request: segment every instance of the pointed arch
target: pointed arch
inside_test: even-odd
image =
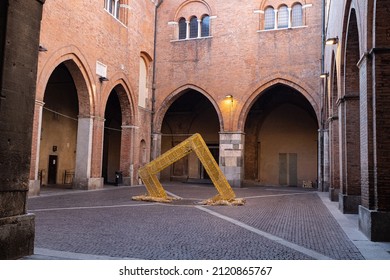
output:
[[[289,77],[289,79],[278,77],[271,77],[259,87],[255,90],[251,94],[242,108],[239,115],[238,128],[239,131],[243,131],[244,129],[246,119],[249,112],[252,106],[256,101],[260,94],[272,86],[278,84],[286,85],[296,90],[302,94],[308,101],[311,105],[313,109],[316,114],[317,122],[321,119],[319,115],[320,109],[318,104],[314,97],[316,94],[311,90],[309,91],[308,87],[300,84],[293,77]]]
[[[206,97],[210,101],[214,108],[218,116],[220,127],[220,131],[223,131],[224,127],[223,121],[222,114],[218,105],[218,104],[211,95],[201,88],[191,84],[187,84],[180,87],[175,90],[169,95],[166,98],[162,103],[155,115],[154,124],[155,122],[155,132],[159,133],[161,130],[163,120],[166,113],[171,105],[181,96],[186,92],[184,91],[191,89],[197,91]]]
[[[58,50],[52,55],[43,66],[38,74],[37,85],[36,100],[43,101],[46,87],[47,84],[51,75],[58,65],[64,63],[68,69],[74,81],[78,94],[80,115],[85,116],[95,115],[95,88],[92,77],[93,77],[91,69],[88,64],[87,61],[76,46],[71,45]]]

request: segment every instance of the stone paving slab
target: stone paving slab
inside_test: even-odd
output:
[[[247,201],[246,206],[199,206],[198,202],[217,194],[213,185],[165,184],[164,188],[170,193],[183,198],[173,204],[166,204],[132,201],[131,196],[144,194],[146,190],[143,186],[129,187],[113,187],[98,191],[75,191],[45,194],[40,197],[30,198],[28,202],[29,212],[36,214],[36,234],[35,247],[39,250],[50,250],[57,253],[53,258],[60,258],[57,252],[64,252],[64,258],[86,256],[95,259],[100,255],[104,258],[127,259],[258,259],[280,260],[287,259],[297,260],[314,259],[364,259],[363,255],[345,233],[319,197],[316,191],[299,188],[287,188],[255,187],[235,189],[237,197],[244,197]]]

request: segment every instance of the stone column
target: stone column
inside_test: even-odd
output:
[[[135,144],[135,131],[138,127],[130,125],[125,125],[127,126],[122,126],[121,140],[120,163],[120,169],[123,173],[123,185],[134,185],[134,164],[135,158],[134,154]]]
[[[186,39],[189,39],[190,37],[190,21],[186,21],[186,28],[187,26],[186,31]]]
[[[30,170],[30,174],[29,189],[28,196],[36,196],[40,194],[40,179],[38,175],[39,169],[40,147],[41,130],[42,124],[42,114],[44,103],[43,101],[36,100],[35,103],[34,118],[33,123],[32,142],[31,163]]]
[[[92,141],[93,123],[93,118],[89,116],[87,117],[79,116],[78,121],[77,141],[76,158],[76,162],[74,184],[74,188],[79,189],[89,189],[94,187],[90,186],[91,168]]]
[[[322,191],[328,192],[329,188],[330,174],[329,170],[330,166],[329,161],[329,131],[328,129],[324,129],[323,132],[323,182]]]
[[[0,130],[1,134],[0,141],[0,259],[16,259],[33,253],[35,232],[35,215],[27,213],[26,203],[29,181],[31,158],[32,132],[34,113],[34,105],[37,75],[38,53],[40,26],[42,14],[42,6],[44,1],[1,0],[0,5]]]
[[[161,148],[162,134],[160,133],[153,133],[152,136],[152,144],[151,157],[150,161],[154,160],[155,159],[160,155],[161,155]]]
[[[200,19],[198,19],[198,33],[197,37],[200,38],[201,38],[201,34],[202,30],[201,31],[202,24],[201,26],[202,20]]]
[[[93,117],[93,137],[91,161],[91,173],[88,185],[90,189],[99,189],[103,188],[104,184],[104,180],[102,177],[102,167],[103,149],[104,129],[104,125],[105,119],[101,117]]]
[[[243,183],[244,175],[244,150],[245,136],[243,132],[220,132],[220,162],[219,164],[222,171],[226,177],[229,183],[233,187],[242,187]]]

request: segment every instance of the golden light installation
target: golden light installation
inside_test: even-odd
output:
[[[166,202],[172,202],[174,198],[168,196],[158,179],[156,175],[164,169],[194,151],[195,153],[203,165],[218,192],[216,196],[202,202],[202,204],[215,205],[243,205],[245,200],[236,198],[235,194],[208,148],[200,134],[195,134],[190,137],[144,166],[139,169],[139,175],[144,183],[148,193],[148,195],[140,196],[136,196],[131,199],[136,200]]]

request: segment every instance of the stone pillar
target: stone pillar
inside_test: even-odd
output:
[[[32,129],[33,125],[34,107],[37,73],[40,24],[42,15],[42,6],[45,1],[1,0],[0,5],[0,131],[1,135],[0,140],[0,259],[16,259],[33,253],[35,232],[35,215],[27,213],[26,206],[31,159]]]
[[[324,130],[320,129],[318,131],[318,166],[317,164],[318,171],[317,169],[318,177],[318,190],[320,191],[324,191],[324,174],[323,176],[324,170],[324,146],[323,131]]]
[[[155,159],[160,155],[161,155],[161,148],[162,134],[160,133],[153,133],[152,136],[152,146],[151,157],[150,161],[154,160]]]
[[[29,191],[28,194],[30,196],[38,196],[40,193],[40,189],[41,183],[40,179],[38,175],[39,169],[40,147],[41,130],[42,124],[42,114],[44,103],[43,101],[36,100],[35,102],[34,119],[33,123],[32,142],[31,162],[30,171]]]
[[[323,132],[323,184],[322,188],[323,187],[322,191],[327,192],[329,191],[330,174],[329,153],[329,131],[328,129],[324,129]]]
[[[91,159],[92,149],[92,142],[93,122],[93,118],[89,117],[79,116],[78,123],[77,139],[76,160],[75,174],[74,183],[74,188],[79,189],[93,189],[94,187],[92,184],[90,187],[91,169],[91,165],[92,157]]]
[[[219,164],[222,171],[226,177],[229,183],[233,187],[242,187],[244,178],[244,149],[245,137],[244,133],[240,132],[220,132],[220,162]]]
[[[102,176],[102,167],[103,149],[104,129],[104,125],[105,119],[101,117],[96,116],[93,120],[93,137],[91,161],[91,173],[88,184],[90,189],[99,189],[103,188],[104,184],[104,179]]]
[[[137,127],[130,125],[122,126],[121,138],[120,165],[120,169],[123,173],[123,185],[134,185],[134,160],[135,158],[134,154],[135,142],[135,131]]]

